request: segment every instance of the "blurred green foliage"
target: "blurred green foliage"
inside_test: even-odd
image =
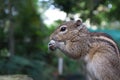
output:
[[[54,6],[58,8],[67,13],[68,17],[69,15],[70,14],[75,15],[76,13],[80,14],[79,18],[80,17],[84,20],[88,19],[88,17],[91,21],[91,23],[99,24],[103,21],[111,22],[113,21],[120,20],[120,16],[118,16],[120,12],[119,7],[120,5],[119,4],[120,0],[112,1],[114,0],[76,0],[78,1],[71,0],[67,0],[63,1],[59,0],[53,0],[53,3]],[[49,0],[51,1],[52,1],[52,0]]]
[[[52,76],[51,78],[53,72],[56,68],[52,65],[54,55],[49,53],[48,52],[47,45],[48,41],[48,37],[50,33],[49,29],[43,24],[43,21],[40,15],[42,14],[38,12],[39,5],[38,7],[38,0],[0,0],[0,41],[0,75],[15,74],[26,74],[30,76],[35,80],[53,80]],[[14,39],[14,54],[15,55],[11,56],[10,47],[10,41],[9,37],[12,37],[12,41]],[[10,29],[13,28],[13,35],[9,35],[10,33]],[[13,25],[10,25],[11,24]]]

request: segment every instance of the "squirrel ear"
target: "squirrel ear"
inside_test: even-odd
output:
[[[77,20],[75,24],[77,25],[75,26],[80,26],[82,24],[82,20]]]

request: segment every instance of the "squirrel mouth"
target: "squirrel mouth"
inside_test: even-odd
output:
[[[48,47],[51,51],[55,51],[57,48],[58,44],[66,44],[64,42],[60,42],[53,40],[52,40],[48,43]]]
[[[49,48],[51,51],[55,51],[56,49],[56,47],[54,46],[49,46]]]
[[[48,47],[51,51],[55,51],[56,49],[55,45],[55,41],[53,40],[52,40],[48,43]]]

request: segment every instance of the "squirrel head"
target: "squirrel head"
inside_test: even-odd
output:
[[[70,40],[76,36],[86,36],[88,32],[87,28],[86,27],[82,22],[82,20],[79,20],[75,21],[69,21],[62,24],[51,34],[50,39],[50,40],[54,40],[60,42],[64,42],[68,40]]]

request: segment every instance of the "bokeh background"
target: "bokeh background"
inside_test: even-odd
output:
[[[23,74],[27,75],[33,78],[33,80],[85,80],[85,76],[86,72],[85,72],[83,64],[84,64],[83,61],[71,59],[63,55],[60,51],[52,52],[48,50],[47,45],[49,41],[49,35],[53,32],[56,27],[58,27],[61,22],[71,20],[75,20],[79,18],[82,18],[83,22],[87,25],[88,29],[92,31],[106,32],[112,36],[119,46],[120,42],[120,8],[120,0],[0,0],[0,75],[6,75]]]

